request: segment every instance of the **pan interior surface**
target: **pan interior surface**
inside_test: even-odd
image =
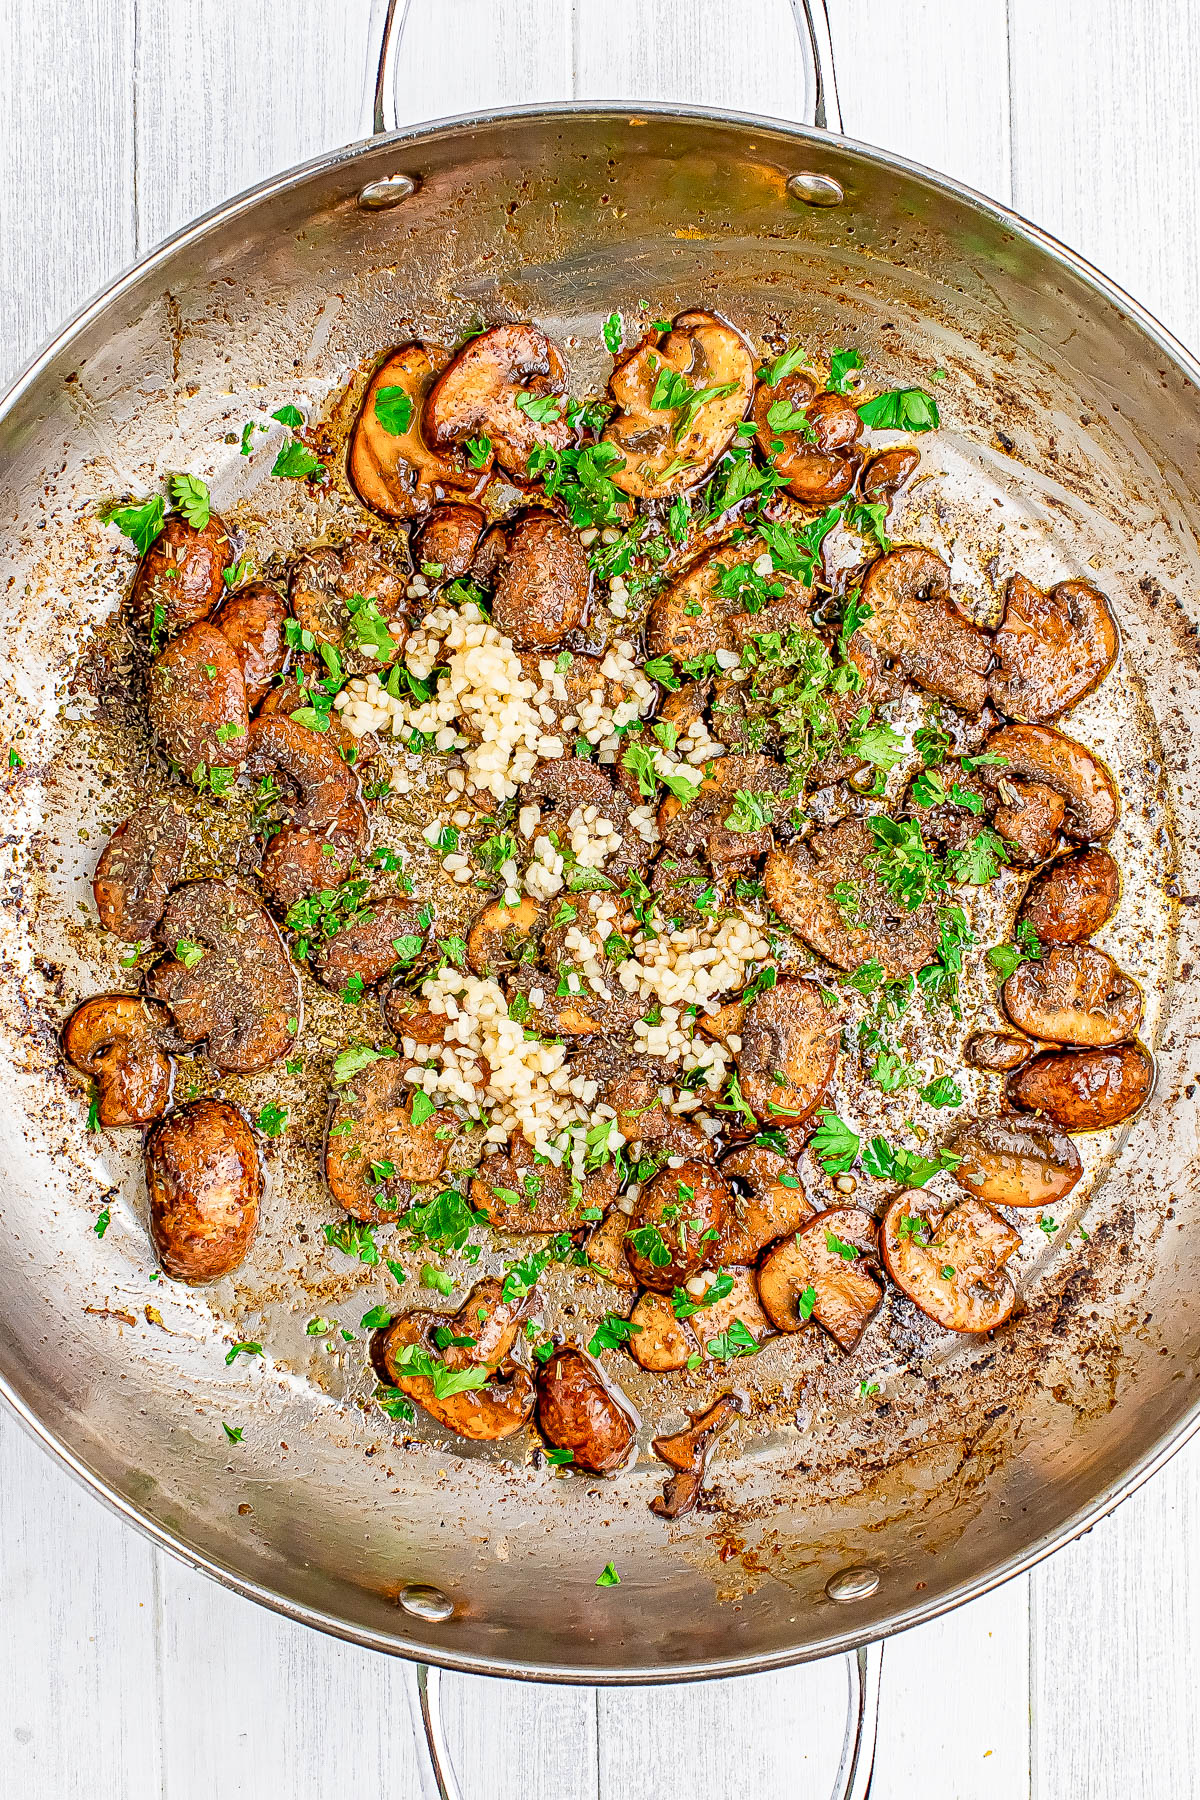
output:
[[[1190,1428],[1198,1341],[1194,1050],[1198,806],[1190,738],[1200,707],[1196,599],[1200,403],[1183,356],[1070,259],[982,202],[874,153],[770,124],[658,112],[524,113],[427,130],[331,159],[231,206],[163,249],[50,350],[0,418],[0,595],[6,735],[24,764],[9,774],[0,937],[4,1229],[0,1377],[20,1413],[88,1481],[185,1557],[271,1605],[369,1644],[468,1668],[578,1680],[668,1680],[814,1656],[910,1623],[987,1586],[1081,1526]],[[881,386],[925,384],[940,369],[943,418],[897,533],[939,550],[971,591],[996,596],[1017,567],[1040,583],[1086,576],[1108,593],[1123,636],[1118,670],[1064,722],[1108,759],[1121,783],[1124,904],[1104,943],[1144,986],[1157,1087],[1131,1128],[1080,1144],[1096,1178],[1022,1271],[1023,1313],[994,1340],[914,1339],[911,1365],[840,1371],[816,1351],[795,1383],[788,1420],[717,1461],[702,1510],[670,1527],[647,1510],[663,1469],[649,1456],[620,1480],[589,1482],[397,1428],[373,1405],[363,1343],[308,1338],[304,1321],[318,1311],[353,1325],[382,1296],[377,1271],[333,1255],[321,1236],[332,1209],[274,1162],[263,1235],[245,1268],[208,1291],[155,1281],[135,1134],[88,1135],[85,1094],[62,1072],[56,1031],[78,998],[123,983],[90,904],[90,872],[138,771],[96,755],[95,723],[121,691],[82,693],[76,660],[129,585],[128,551],[97,518],[98,501],[158,490],[164,470],[186,467],[208,479],[217,507],[254,541],[287,552],[350,516],[349,492],[282,497],[262,454],[239,456],[243,423],[289,403],[332,418],[348,382],[404,337],[450,338],[483,321],[532,318],[565,346],[576,387],[607,372],[600,322],[645,301],[647,319],[698,306],[726,314],[757,340],[799,339],[819,356],[852,342]],[[357,208],[362,184],[396,172],[419,178],[414,197],[385,213]],[[845,203],[811,208],[788,195],[787,177],[803,167],[835,176]],[[456,1606],[449,1622],[421,1621],[398,1604],[410,1583],[436,1585]],[[878,1588],[848,1606],[827,1598],[831,1577],[858,1565],[878,1572]],[[225,1359],[235,1340],[262,1340],[266,1357]],[[881,1395],[847,1402],[849,1377],[878,1382]],[[979,917],[980,942],[995,942],[1003,921]],[[595,1586],[610,1559],[621,1585]]]

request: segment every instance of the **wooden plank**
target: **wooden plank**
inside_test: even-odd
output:
[[[1129,1795],[1159,1795],[1192,1800],[1200,1793],[1200,1735],[1195,1700],[1200,1671],[1195,1625],[1200,1611],[1200,1445],[1194,1443],[1093,1532],[1040,1566],[1032,1575],[1034,1668],[1032,1689],[1035,1790],[1040,1800],[1128,1800]]]
[[[596,0],[576,0],[576,96],[587,100],[628,98],[683,102],[794,119],[800,117],[804,101],[804,66],[788,0]]]
[[[1200,201],[1200,163],[1194,138],[1200,113],[1200,11],[1168,0],[1067,0],[1048,8],[1039,0],[1011,0],[1015,202],[1018,209],[1086,254],[1152,310],[1192,347],[1200,345],[1200,246],[1192,226]]]
[[[442,1704],[448,1742],[466,1800],[591,1800],[602,1792],[599,1779],[595,1689],[584,1687],[563,1687],[448,1674],[441,1679]]]
[[[0,1492],[4,1497],[4,1529],[0,1536],[0,1604],[6,1627],[0,1635],[0,1692],[5,1696],[5,1723],[0,1754],[0,1795],[55,1796],[64,1800],[160,1800],[159,1709],[156,1637],[156,1554],[151,1545],[72,1481],[7,1413],[0,1418]]]
[[[401,123],[433,119],[495,107],[569,99],[572,92],[571,8],[558,0],[454,0],[452,11],[436,0],[412,0],[398,64],[397,103]]]
[[[137,109],[136,120],[138,248],[141,252],[207,209],[265,177],[361,135],[369,56],[370,0],[341,0],[333,7],[320,0],[292,0],[284,7],[257,0],[137,0]]]
[[[1021,1577],[982,1599],[935,1622],[888,1641],[885,1655],[873,1800],[965,1800],[1025,1800],[1030,1795],[1028,1581]]]
[[[63,320],[134,256],[133,102],[134,0],[77,0],[76,5],[0,6],[0,65],[7,73],[3,112],[4,154],[0,161],[0,386],[6,382]]]
[[[1011,182],[1007,61],[1007,0],[972,0],[965,5],[949,0],[908,0],[900,11],[891,0],[828,0],[844,125],[847,135],[900,153],[1006,201]]]

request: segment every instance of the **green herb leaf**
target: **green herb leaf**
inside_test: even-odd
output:
[[[226,1366],[231,1365],[239,1355],[260,1356],[264,1353],[262,1344],[256,1341],[238,1341],[232,1345],[225,1358]]]
[[[111,1208],[106,1205],[98,1215],[92,1228],[97,1238],[103,1238],[111,1222]]]
[[[173,476],[169,484],[173,499],[188,525],[199,531],[204,530],[208,525],[211,513],[211,505],[209,491],[205,483],[197,477],[186,474]]]
[[[587,1347],[590,1354],[597,1357],[603,1350],[619,1347],[644,1328],[617,1314],[606,1313],[590,1339]]]
[[[140,555],[145,555],[165,526],[165,501],[159,495],[138,507],[114,505],[101,513],[102,522],[115,524],[122,533],[130,538]]]
[[[239,1443],[243,1440],[244,1428],[238,1427],[231,1427],[227,1422],[222,1421],[223,1428],[228,1440],[232,1443]]]
[[[375,1048],[356,1042],[335,1057],[332,1072],[332,1081],[340,1086],[374,1062],[383,1058],[394,1057],[397,1053],[394,1047]]]
[[[863,367],[861,352],[855,349],[842,349],[833,351],[830,360],[830,372],[828,384],[829,390],[842,395],[849,394],[852,390],[847,378],[853,372]]]
[[[621,314],[615,310],[605,320],[602,329],[603,341],[610,354],[615,357],[619,354],[622,347],[623,335],[623,324]]]
[[[873,429],[909,431],[918,433],[937,428],[941,422],[936,400],[920,388],[889,390],[860,405],[856,409],[864,424]]]
[[[465,440],[465,447],[470,464],[473,468],[481,470],[486,466],[492,454],[493,448],[492,441],[485,435],[481,435]]]
[[[712,1340],[708,1341],[705,1348],[715,1361],[726,1361],[732,1358],[758,1354],[760,1346],[741,1319],[735,1319],[727,1329]]]
[[[724,821],[726,828],[736,833],[747,833],[757,831],[772,824],[774,817],[774,802],[769,795],[755,794],[743,789],[737,789],[734,802]]]
[[[847,1173],[853,1165],[859,1153],[861,1138],[835,1113],[826,1109],[820,1113],[821,1124],[811,1141],[811,1145],[827,1174]]]
[[[613,1562],[609,1561],[597,1579],[595,1585],[606,1588],[619,1585],[621,1579]]]
[[[436,1109],[429,1097],[421,1088],[414,1088],[411,1109],[411,1122],[414,1127],[420,1126],[433,1116]]]
[[[408,432],[412,420],[413,406],[411,398],[404,388],[397,386],[382,386],[376,392],[373,409],[375,418],[384,431],[390,435],[401,436]]]
[[[306,479],[324,470],[324,465],[299,439],[291,439],[281,447],[271,470],[272,477],[295,479]]]
[[[373,1308],[364,1314],[360,1321],[361,1328],[365,1330],[385,1329],[390,1326],[396,1315],[386,1306],[381,1305]]]
[[[289,1108],[281,1108],[272,1103],[267,1103],[260,1111],[257,1118],[258,1127],[267,1137],[274,1138],[280,1135],[284,1128],[288,1116]]]

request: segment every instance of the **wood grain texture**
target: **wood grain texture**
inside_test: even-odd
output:
[[[276,1619],[157,1553],[68,1480],[6,1417],[0,1417],[2,1684],[9,1720],[0,1733],[0,1800],[243,1800],[327,1800],[331,1794],[415,1795],[418,1769],[398,1665]],[[254,180],[361,134],[369,33],[381,0],[44,0],[36,7],[1,0],[0,371],[12,369],[67,311],[163,234]],[[1195,133],[1200,114],[1200,22],[1177,0],[907,0],[900,24],[894,0],[830,0],[846,129],[1007,199],[1107,267],[1186,339],[1200,344]],[[1196,1652],[1188,1633],[1200,1605],[1199,1449],[1185,1453],[1119,1513],[1030,1577],[887,1647],[875,1800],[1116,1800],[1147,1793],[1183,1800],[1197,1794]],[[839,1662],[700,1687],[595,1692],[446,1677],[443,1689],[449,1735],[468,1800],[662,1800],[683,1789],[691,1800],[828,1793],[840,1741],[845,1678]],[[619,97],[680,100],[794,117],[804,87],[788,0],[414,0],[400,68],[400,117],[414,119],[540,99]]]

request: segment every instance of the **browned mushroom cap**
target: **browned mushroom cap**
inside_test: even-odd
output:
[[[993,1031],[982,1031],[971,1035],[964,1048],[964,1058],[970,1066],[993,1073],[1008,1073],[1021,1067],[1034,1056],[1037,1046],[1024,1039]]]
[[[247,773],[256,778],[269,774],[282,776],[295,787],[297,797],[291,809],[290,823],[318,830],[331,824],[346,805],[357,796],[358,784],[354,771],[344,762],[327,735],[313,730],[282,713],[274,713],[255,719],[249,728],[247,749]]]
[[[622,836],[622,846],[608,860],[604,873],[619,885],[633,869],[644,867],[651,850],[637,832],[627,829],[631,805],[625,795],[615,788],[604,770],[581,757],[567,757],[540,763],[520,791],[519,806],[536,805],[541,811],[540,829],[552,829],[569,842],[569,820],[576,808],[596,807],[598,818],[609,820],[613,830]]]
[[[957,1182],[980,1199],[999,1206],[1030,1207],[1051,1205],[1069,1193],[1082,1177],[1082,1161],[1070,1137],[1049,1122],[1015,1113],[964,1121],[949,1139],[948,1147],[961,1158],[952,1173]]]
[[[286,604],[276,590],[264,582],[252,582],[234,591],[219,607],[212,622],[232,646],[241,667],[249,711],[253,712],[264,698],[275,676],[283,670],[289,653],[284,627],[288,616]]]
[[[722,1236],[719,1257],[723,1266],[752,1265],[766,1246],[797,1231],[812,1216],[814,1210],[806,1196],[799,1177],[786,1157],[764,1146],[748,1146],[724,1155],[719,1165],[722,1175],[735,1184]]]
[[[751,754],[714,757],[704,765],[703,777],[694,798],[685,802],[671,792],[661,801],[656,821],[665,847],[672,853],[690,857],[702,850],[716,871],[744,868],[773,848],[774,840],[770,823],[755,826],[754,820],[764,807],[771,818],[782,809],[781,797],[790,784],[789,770],[764,755]]]
[[[381,1357],[391,1381],[436,1420],[459,1435],[475,1441],[496,1441],[512,1436],[526,1425],[534,1410],[535,1386],[526,1369],[513,1362],[511,1352],[520,1320],[527,1308],[527,1300],[508,1305],[501,1298],[502,1282],[489,1277],[475,1286],[456,1315],[413,1313],[396,1320],[382,1336]],[[432,1378],[417,1371],[428,1359],[456,1375],[485,1371],[487,1379],[483,1386],[438,1396]],[[451,1343],[442,1351],[437,1348],[435,1334],[440,1327],[454,1338],[470,1337],[470,1345]]]
[[[1153,1083],[1153,1061],[1147,1052],[1138,1044],[1124,1044],[1113,1047],[1043,1052],[1007,1079],[1006,1094],[1010,1103],[1025,1111],[1039,1111],[1067,1131],[1100,1129],[1120,1123],[1138,1110],[1148,1097]]]
[[[326,1180],[336,1200],[355,1218],[368,1221],[392,1218],[412,1199],[412,1184],[436,1181],[445,1169],[458,1124],[452,1113],[428,1112],[414,1124],[414,1086],[405,1079],[409,1064],[401,1057],[387,1057],[370,1064],[336,1089],[325,1141],[324,1166]]]
[[[340,886],[366,851],[370,838],[370,822],[361,800],[355,798],[342,808],[328,826],[317,829],[300,826],[284,826],[273,835],[263,853],[259,876],[268,902],[286,918],[291,909],[312,893]]]
[[[102,925],[127,942],[138,942],[150,935],[163,912],[169,890],[178,878],[188,843],[185,820],[169,806],[148,805],[138,809],[116,829],[100,857],[93,880],[93,892]]]
[[[627,1461],[636,1436],[637,1420],[631,1409],[615,1395],[597,1363],[576,1346],[568,1345],[556,1350],[537,1372],[537,1424],[552,1446],[572,1451],[575,1465],[594,1474],[612,1473]]]
[[[647,1291],[640,1294],[628,1318],[634,1332],[627,1340],[626,1347],[635,1362],[647,1372],[664,1373],[683,1369],[692,1355],[699,1355],[699,1344],[689,1322],[676,1319],[670,1294]],[[620,1217],[626,1229],[629,1223],[622,1215],[612,1214],[610,1218]]]
[[[713,1165],[691,1158],[674,1168],[667,1167],[643,1186],[630,1221],[625,1254],[635,1276],[644,1287],[668,1294],[715,1259],[732,1190]]]
[[[290,606],[301,626],[312,633],[318,644],[327,643],[339,652],[345,671],[354,675],[385,668],[400,654],[409,628],[408,575],[389,551],[375,539],[361,533],[341,547],[321,546],[300,557],[293,570],[289,587]],[[401,628],[396,634],[386,628],[394,624]]]
[[[374,987],[402,963],[410,964],[422,951],[432,918],[427,908],[405,898],[366,899],[353,919],[315,949],[310,959],[313,972],[324,986],[340,993],[352,977],[358,977],[364,987]]]
[[[979,777],[996,786],[1004,798],[1004,785],[1019,777],[1048,788],[1062,798],[1067,809],[1063,829],[1072,837],[1085,842],[1109,837],[1119,815],[1115,784],[1107,769],[1091,751],[1056,729],[1043,725],[1015,724],[1002,727],[986,739],[987,752],[1005,758],[1006,764],[981,768]]]
[[[852,488],[861,458],[856,449],[863,425],[851,401],[832,392],[815,395],[815,383],[798,370],[772,386],[760,382],[755,392],[752,413],[761,452],[786,479],[790,493],[804,505],[823,508],[843,498]]]
[[[820,1213],[769,1252],[758,1269],[758,1286],[763,1308],[773,1324],[781,1331],[798,1332],[811,1317],[846,1351],[853,1350],[882,1299],[882,1288],[863,1265],[863,1259],[876,1256],[876,1226],[870,1215],[854,1207],[836,1207]]]
[[[588,1267],[618,1287],[634,1290],[637,1284],[625,1258],[625,1235],[628,1228],[628,1217],[619,1209],[613,1208],[586,1238],[584,1248]]]
[[[481,508],[473,504],[453,503],[435,507],[413,534],[413,559],[430,579],[451,581],[462,577],[469,573],[485,524],[485,516]]]
[[[414,1045],[434,1045],[443,1041],[448,1016],[429,1012],[422,998],[399,979],[382,996],[382,1008],[386,1022],[398,1039],[408,1038]]]
[[[1042,723],[1054,718],[1092,691],[1112,668],[1119,648],[1116,626],[1104,595],[1088,581],[1066,581],[1044,592],[1019,573],[1007,583],[1005,610],[992,642],[998,665],[989,676],[989,694],[996,707],[1011,718],[1030,723]]]
[[[507,531],[507,551],[500,568],[492,610],[492,623],[518,650],[555,645],[581,623],[587,603],[589,581],[588,562],[577,531],[565,521],[544,508],[530,508],[518,514]]]
[[[660,1062],[632,1060],[623,1045],[613,1042],[614,1026],[610,1018],[604,1040],[573,1060],[572,1071],[598,1083],[594,1104],[612,1107],[617,1128],[628,1143],[641,1146],[640,1152],[659,1158],[674,1156],[711,1161],[714,1155],[712,1142],[697,1122],[667,1110],[673,1096],[671,1071]],[[633,1017],[640,1017],[645,1006],[639,1001]]]
[[[1022,963],[1002,986],[1003,1007],[1016,1026],[1028,1035],[1049,1042],[1097,1047],[1114,1044],[1134,1036],[1141,1022],[1143,1005],[1141,989],[1105,952],[1087,943],[1050,946],[1042,960]]]
[[[532,936],[542,916],[539,903],[526,896],[513,907],[500,900],[490,901],[474,919],[466,938],[467,962],[471,972],[482,977],[496,977],[532,956]]]
[[[735,651],[753,634],[769,629],[784,631],[793,626],[808,628],[811,590],[797,580],[777,573],[765,578],[770,592],[769,612],[748,612],[734,571],[753,566],[768,548],[758,537],[720,545],[697,556],[653,598],[647,617],[647,656],[669,656],[680,662],[720,651]],[[674,718],[672,709],[664,704],[660,717]],[[703,710],[703,699],[692,716]],[[732,591],[722,594],[722,585]]]
[[[579,716],[592,703],[614,707],[627,697],[625,688],[602,672],[602,658],[567,652],[559,653],[567,666],[560,668],[556,656],[543,648],[520,651],[519,656],[523,674],[534,690],[532,704],[545,723],[546,716],[542,709],[548,707],[554,716],[553,729],[569,740],[573,732],[562,724],[567,715]],[[637,782],[633,780],[632,787],[625,790],[632,803],[640,803]],[[629,774],[617,764],[615,770],[617,780],[624,787]],[[622,741],[628,741],[629,734],[625,734]]]
[[[130,608],[134,616],[151,628],[158,623],[157,642],[187,626],[207,619],[224,593],[223,573],[232,560],[232,547],[226,526],[212,513],[206,526],[199,531],[178,517],[170,517],[139,565],[130,596]],[[156,608],[162,612],[156,621]]]
[[[104,1128],[144,1124],[159,1118],[169,1103],[172,1081],[172,1059],[161,1049],[160,1037],[169,1022],[164,1011],[150,1002],[131,995],[103,995],[81,1003],[65,1023],[62,1034],[63,1054],[72,1066],[95,1081],[97,1118]]]
[[[220,1070],[246,1074],[265,1068],[289,1050],[297,1035],[301,996],[298,973],[273,922],[256,899],[231,883],[213,879],[190,883],[172,893],[155,935],[175,955],[157,964],[146,981],[151,994],[171,1009],[178,1032],[190,1044],[205,1042],[207,1059]]]
[[[510,475],[524,479],[530,455],[539,445],[561,451],[570,440],[570,431],[564,421],[566,373],[562,357],[549,339],[532,325],[512,323],[495,327],[472,338],[454,357],[426,396],[422,418],[426,439],[435,449],[444,451],[473,437],[486,436],[493,446],[497,463]]]
[[[444,352],[422,343],[408,343],[389,354],[373,376],[351,438],[347,463],[348,476],[364,505],[386,517],[404,520],[427,510],[447,492],[473,493],[487,478],[493,463],[490,449],[481,467],[473,467],[458,447],[431,448],[422,429],[424,403],[446,358]],[[387,424],[404,426],[401,430],[389,430]]]
[[[253,1134],[243,1117],[227,1101],[203,1099],[181,1106],[152,1128],[145,1147],[145,1165],[149,1199],[150,1234],[161,1265],[169,1277],[190,1282],[208,1282],[229,1274],[243,1263],[257,1231],[262,1193],[262,1174]]]
[[[1091,936],[1114,916],[1120,897],[1120,869],[1106,850],[1094,846],[1065,855],[1037,874],[1026,890],[1020,909],[1019,920],[1031,927],[1042,943],[1072,943]]]
[[[607,471],[617,487],[633,497],[666,498],[696,485],[725,451],[752,398],[755,368],[751,351],[739,333],[717,316],[700,311],[679,314],[667,335],[652,334],[614,368],[608,391],[619,409],[604,430],[603,441],[613,444],[625,458],[625,465]],[[674,409],[653,405],[656,387],[673,372],[685,381],[688,393]],[[691,397],[715,388],[720,391],[697,406],[690,404]]]
[[[864,466],[859,484],[860,493],[867,503],[882,501],[890,506],[896,494],[916,469],[920,460],[920,452],[910,447],[897,447],[874,454]]]
[[[677,1433],[652,1440],[653,1451],[675,1472],[665,1481],[663,1493],[650,1501],[650,1509],[660,1517],[674,1519],[688,1514],[697,1502],[710,1456],[718,1438],[734,1419],[748,1411],[748,1403],[740,1394],[728,1393],[720,1396],[705,1409],[689,1416],[689,1427]]]
[[[741,1042],[735,1058],[742,1095],[761,1122],[795,1124],[808,1117],[823,1097],[835,1069],[839,1036],[816,983],[792,976],[756,996],[748,1006],[740,1034]]]
[[[617,1170],[611,1161],[585,1175],[577,1188],[569,1169],[538,1158],[520,1131],[511,1135],[506,1153],[485,1157],[471,1183],[471,1205],[486,1213],[496,1230],[521,1235],[582,1230],[607,1210],[617,1198]]]
[[[154,661],[149,672],[148,712],[151,728],[162,754],[189,779],[202,769],[240,766],[246,755],[248,716],[246,692],[238,656],[224,635],[209,623],[198,623],[185,628]]]
[[[947,700],[968,714],[979,714],[987,699],[987,672],[991,662],[990,637],[961,612],[951,597],[948,568],[939,556],[921,547],[907,547],[890,552],[873,562],[862,585],[861,601],[873,610],[859,630],[885,656],[921,687]]]
[[[291,716],[302,709],[306,714],[313,704],[313,684],[322,679],[321,672],[315,665],[315,659],[306,655],[301,657],[276,685],[270,687],[259,707],[257,716],[261,719],[277,715]],[[374,733],[368,732],[356,737],[342,724],[340,712],[334,711],[328,715],[328,729],[320,735],[325,736],[348,765],[359,769],[379,753],[379,742]]]
[[[1007,846],[1012,861],[1019,866],[1033,866],[1045,861],[1058,848],[1059,836],[1066,814],[1065,802],[1060,794],[1039,782],[1005,779],[997,788],[999,799],[993,814],[993,825]]]
[[[890,980],[912,973],[932,961],[939,937],[934,908],[929,900],[909,913],[878,880],[869,859],[876,849],[875,838],[861,821],[847,819],[770,854],[764,868],[764,884],[770,905],[811,948],[842,969],[853,971],[871,959],[877,960]]]
[[[951,1331],[976,1334],[992,1331],[1007,1319],[1016,1301],[1016,1290],[1003,1265],[1020,1245],[1020,1235],[988,1205],[972,1196],[945,1212],[925,1190],[913,1189],[902,1192],[889,1206],[881,1222],[879,1242],[884,1265],[893,1282],[930,1318]]]

